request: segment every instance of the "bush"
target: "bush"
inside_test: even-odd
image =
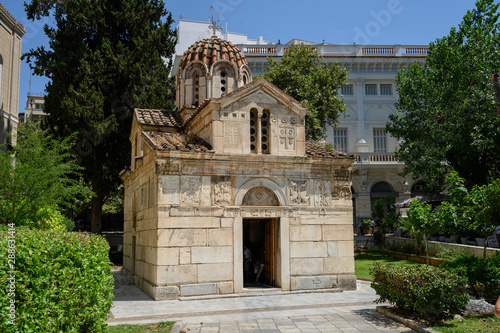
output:
[[[453,315],[461,311],[463,307],[468,303],[469,297],[466,291],[466,279],[458,275],[435,267],[423,265],[415,266],[407,266],[381,265],[376,263],[370,268],[370,273],[374,278],[371,285],[379,297],[376,302],[379,303],[387,301],[393,303],[398,307],[404,310],[415,311],[419,313],[431,321],[446,319],[453,317]]]
[[[477,298],[483,297],[491,303],[494,303],[496,289],[500,288],[500,256],[498,253],[485,259],[473,255],[468,253],[464,253],[457,256],[448,263],[441,267],[447,270],[466,277],[467,283],[472,290],[473,294]]]
[[[104,332],[107,326],[106,319],[112,305],[113,289],[113,277],[110,269],[111,264],[108,258],[109,245],[103,237],[84,233],[72,233],[49,230],[30,230],[26,228],[5,229],[5,227],[0,229],[0,285],[5,286],[15,285],[15,316],[14,325],[8,324],[10,300],[9,288],[0,288],[0,317],[4,319],[0,324],[0,332]],[[15,240],[15,267],[10,267],[7,255],[11,238]],[[10,275],[11,270],[15,270],[15,284],[11,284]]]

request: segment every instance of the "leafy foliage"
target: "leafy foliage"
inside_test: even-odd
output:
[[[450,34],[430,43],[426,64],[423,69],[419,63],[414,63],[405,71],[400,71],[397,76],[399,99],[396,104],[399,114],[389,116],[390,120],[387,124],[387,129],[392,136],[403,140],[395,155],[405,163],[405,174],[412,173],[414,178],[425,178],[428,191],[437,193],[442,190],[446,174],[453,169],[470,184],[486,184],[490,178],[500,178],[500,115],[497,110],[493,90],[492,76],[500,67],[500,27],[498,9],[500,4],[495,4],[493,0],[481,0],[476,2],[476,8],[467,12],[459,26],[451,28]]]
[[[472,290],[476,298],[485,297],[492,304],[496,298],[497,293],[500,286],[500,255],[498,254],[490,256],[485,259],[476,256],[469,253],[466,253],[455,256],[449,263],[443,265],[442,268],[467,278],[467,283]]]
[[[172,108],[175,97],[174,78],[169,78],[170,64],[163,62],[174,52],[175,32],[170,28],[173,21],[162,0],[114,0],[92,1],[64,0],[59,1],[45,0],[33,0],[26,5],[27,17],[33,20],[48,16],[53,16],[53,24],[44,26],[45,33],[49,39],[50,50],[42,46],[23,55],[34,68],[34,73],[51,79],[46,88],[45,111],[49,114],[47,125],[55,136],[64,137],[76,133],[77,143],[73,151],[83,169],[84,182],[90,184],[95,195],[92,200],[93,217],[92,232],[100,232],[100,218],[103,202],[121,183],[119,172],[130,162],[130,149],[129,134],[133,108]]]
[[[15,249],[15,292],[16,318],[13,325],[9,325],[7,321],[11,297],[7,294],[8,288],[0,288],[0,317],[4,319],[0,324],[0,331],[5,332],[106,332],[106,319],[112,305],[113,291],[113,278],[108,257],[109,245],[103,237],[89,234],[52,231],[31,230],[24,228],[14,228]],[[0,283],[4,286],[10,286],[11,269],[6,255],[1,255],[0,260]],[[0,232],[0,253],[7,253],[9,246],[8,238],[10,237],[8,229],[2,228]]]
[[[62,223],[63,217],[56,209],[71,205],[74,196],[89,192],[75,180],[80,169],[76,164],[75,159],[67,152],[71,147],[71,137],[59,140],[50,135],[47,130],[41,130],[36,123],[25,123],[18,126],[17,144],[12,151],[5,152],[0,150],[0,224],[6,224],[13,223],[17,225],[23,225],[31,227],[48,229],[52,227],[63,230]]]
[[[340,98],[338,91],[345,82],[347,74],[346,70],[339,67],[337,63],[326,64],[322,63],[322,58],[316,49],[302,45],[291,45],[284,54],[280,62],[268,57],[269,65],[268,71],[264,74],[264,78],[268,80],[298,101],[310,111],[306,116],[306,135],[308,140],[317,140],[325,137],[327,126],[339,124],[339,113],[345,112],[346,108],[344,101]]]
[[[452,318],[455,313],[459,313],[463,307],[469,302],[469,297],[466,291],[466,279],[458,275],[441,269],[426,265],[414,266],[397,266],[389,265],[383,266],[375,262],[370,271],[374,278],[371,287],[374,289],[379,297],[376,302],[379,303],[388,301],[395,304],[399,308],[410,311],[416,311],[431,321]]]

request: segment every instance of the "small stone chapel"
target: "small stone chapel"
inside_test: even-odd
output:
[[[344,290],[355,289],[351,186],[354,157],[305,140],[305,118],[307,111],[301,104],[265,79],[253,80],[244,55],[234,44],[216,37],[195,42],[183,55],[177,74],[176,110],[135,109],[131,131],[132,155],[130,168],[121,173],[125,188],[124,249],[123,270],[135,279],[135,284],[155,300],[175,299],[186,296],[236,294],[258,290],[289,291],[339,288]],[[252,252],[251,272],[244,271],[244,250]],[[258,262],[264,265],[259,282],[254,282],[259,266],[253,267]]]

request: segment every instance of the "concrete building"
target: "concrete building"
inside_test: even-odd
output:
[[[22,37],[26,32],[24,27],[0,4],[0,145],[10,142],[14,144],[11,140],[10,136],[14,133],[19,121],[18,114],[20,85],[21,55]]]
[[[30,121],[35,122],[41,122],[49,115],[44,112],[44,97],[45,97],[43,93],[35,93],[31,92],[27,95],[26,106],[24,112],[19,114],[20,122]]]
[[[307,110],[295,100],[264,79],[253,80],[245,56],[234,44],[214,36],[194,42],[178,61],[176,111],[135,109],[131,132],[132,154],[131,167],[120,175],[125,183],[124,220],[124,247],[123,270],[134,277],[136,285],[156,300],[171,299],[187,296],[243,293],[264,287],[268,290],[355,289],[351,191],[354,156],[342,152],[326,150],[322,145],[305,141],[305,117]],[[244,257],[249,256],[263,265],[262,284],[254,284],[253,265],[249,265]]]
[[[419,192],[420,185],[409,177],[403,179],[399,174],[405,166],[394,157],[394,151],[398,142],[386,132],[385,127],[389,114],[396,114],[395,103],[398,99],[395,81],[396,73],[417,60],[424,66],[428,45],[340,45],[325,43],[316,43],[294,39],[286,44],[265,42],[261,36],[257,42],[237,34],[238,38],[232,39],[233,34],[218,32],[221,38],[226,38],[236,44],[245,56],[252,75],[262,74],[268,66],[267,58],[271,57],[279,59],[291,44],[304,44],[316,48],[326,62],[336,62],[348,71],[348,82],[339,92],[343,97],[347,106],[348,117],[341,117],[341,124],[328,130],[326,142],[332,143],[337,150],[357,156],[352,188],[354,216],[353,225],[355,231],[360,219],[370,218],[374,201],[386,197],[392,197],[397,201],[409,198],[412,192]],[[181,42],[192,44],[209,33],[209,23],[180,20],[177,29],[181,34]],[[177,65],[182,54],[176,52],[174,65]]]

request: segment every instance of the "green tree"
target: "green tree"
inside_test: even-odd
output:
[[[408,214],[408,220],[400,220],[402,227],[411,232],[415,237],[417,241],[419,248],[423,238],[424,241],[426,257],[426,264],[429,265],[428,247],[427,238],[427,234],[433,234],[437,230],[438,226],[435,221],[432,217],[432,208],[430,204],[423,203],[418,199],[414,199],[410,201]]]
[[[59,141],[33,123],[19,124],[17,138],[17,144],[9,151],[5,152],[0,150],[0,224],[14,224],[18,226],[24,225],[30,227],[45,229],[64,229],[58,221],[64,219],[56,208],[64,208],[72,203],[74,196],[86,194],[86,188],[74,179],[78,177],[79,168],[74,158],[68,151],[71,147],[70,141],[71,137]]]
[[[323,139],[328,126],[339,124],[339,114],[346,111],[344,100],[339,96],[338,91],[345,82],[347,73],[345,69],[341,69],[336,62],[330,64],[322,63],[322,58],[315,48],[308,47],[304,45],[291,45],[284,54],[280,61],[268,58],[269,68],[263,77],[307,107],[309,111],[306,117],[306,135],[309,140]]]
[[[92,0],[88,1],[70,0],[33,0],[25,5],[28,18],[34,20],[46,16],[53,16],[52,25],[45,24],[44,30],[49,40],[50,50],[40,46],[23,55],[34,68],[34,74],[47,76],[50,80],[46,88],[45,111],[49,114],[47,125],[56,136],[64,137],[77,132],[77,142],[73,152],[84,169],[83,174],[85,182],[91,185],[94,195],[92,199],[92,232],[100,233],[102,206],[108,196],[115,191],[120,183],[119,172],[130,163],[130,146],[129,137],[133,107],[156,108],[172,108],[175,94],[174,80],[169,75],[171,63],[165,64],[165,60],[173,54],[176,41],[175,32],[170,28],[173,21],[162,0]]]
[[[487,183],[491,174],[492,178],[500,177],[500,117],[497,112],[493,89],[492,74],[500,69],[500,29],[498,9],[500,5],[491,0],[481,0],[476,2],[476,8],[468,11],[459,27],[453,27],[448,35],[430,44],[424,68],[417,61],[406,70],[399,72],[396,79],[400,98],[396,104],[399,114],[389,116],[390,120],[387,125],[388,133],[402,141],[396,153],[397,157],[405,163],[405,174],[412,173],[415,178],[421,177],[427,180],[428,190],[434,192],[442,190],[447,172],[454,170],[471,185]]]

